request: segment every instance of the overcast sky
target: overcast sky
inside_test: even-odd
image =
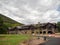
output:
[[[24,24],[34,24],[38,22],[44,23],[49,22],[56,22],[60,21],[60,0],[0,0],[0,13],[12,19]]]

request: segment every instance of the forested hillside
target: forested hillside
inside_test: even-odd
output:
[[[19,23],[5,16],[1,14],[0,13],[0,18],[2,18],[4,24],[10,26],[8,27],[13,27],[23,25],[22,23]]]

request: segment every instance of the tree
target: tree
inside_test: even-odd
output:
[[[59,33],[60,31],[60,22],[57,23],[58,29]]]
[[[7,31],[8,27],[7,29],[8,26],[4,24],[3,19],[4,18],[0,17],[0,34],[6,34],[7,32]],[[1,13],[0,15],[2,15]]]

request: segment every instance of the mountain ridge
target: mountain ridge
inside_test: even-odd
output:
[[[3,20],[3,23],[7,25],[9,25],[9,27],[12,27],[24,25],[24,24],[18,22],[2,14],[0,14],[0,16]]]

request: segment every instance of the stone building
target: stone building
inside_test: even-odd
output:
[[[8,33],[11,34],[34,34],[32,33],[37,34],[52,34],[58,32],[56,23],[37,23],[39,24],[27,25],[19,26],[12,28],[9,29]]]
[[[43,25],[42,23],[40,27],[43,34],[50,34],[58,32],[58,29],[56,28],[58,28],[56,24],[57,23],[44,23]]]

